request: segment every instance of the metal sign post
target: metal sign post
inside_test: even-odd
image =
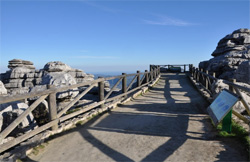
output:
[[[223,118],[222,123],[222,131],[227,131],[225,132],[231,133],[232,129],[232,110],[230,110],[228,114],[227,112],[227,115]]]

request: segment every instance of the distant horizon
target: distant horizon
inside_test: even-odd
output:
[[[109,66],[109,69],[111,70],[106,70],[108,69],[104,67],[93,66],[89,67],[82,67],[78,66],[72,67],[70,64],[69,66],[74,69],[78,69],[82,70],[86,73],[91,74],[96,74],[94,75],[101,74],[99,75],[105,74],[110,75],[108,74],[119,75],[123,73],[132,74],[130,73],[135,73],[139,70],[141,72],[145,72],[145,70],[151,70],[149,69],[150,63],[148,66],[139,66],[139,65],[134,67],[124,66],[118,67],[120,66],[114,67]],[[8,72],[6,71],[11,70],[7,67],[1,67],[0,70],[0,74],[3,73]],[[43,66],[39,68],[38,66],[38,69],[35,65],[35,69],[38,70],[43,69]],[[33,62],[31,60],[27,60],[25,61],[29,61]],[[155,64],[150,64],[152,65],[154,65]],[[187,64],[186,62],[185,64]],[[177,65],[176,63],[175,65]],[[197,67],[196,65],[195,67]]]
[[[0,7],[1,16],[0,45],[0,73],[7,71],[8,61],[14,59],[30,60],[37,69],[41,69],[47,62],[54,61],[60,61],[74,68],[78,68],[89,73],[107,72],[116,71],[128,71],[147,70],[150,64],[191,64],[198,66],[199,62],[211,59],[211,55],[220,39],[240,28],[250,28],[250,2],[246,0],[200,1],[187,0],[183,1],[170,1],[166,0],[158,1],[136,1],[131,0],[127,1],[105,0],[98,1],[86,0],[81,1],[71,0],[54,1],[42,0],[35,1],[27,0],[2,0]]]
[[[133,66],[116,66],[118,67],[106,66],[110,68],[108,68],[97,66],[88,66],[90,67],[82,66],[74,66],[68,65],[72,68],[75,69],[79,69],[85,72],[85,73],[97,75],[99,74],[101,75],[105,74],[110,75],[119,75],[123,73],[132,74],[130,73],[135,73],[139,70],[141,72],[145,72],[145,70],[148,70],[149,72],[150,63],[149,65],[144,65],[146,66],[141,65]],[[10,70],[7,66],[5,67],[0,67],[0,74],[3,73],[8,72],[6,71]],[[44,66],[37,67],[34,65],[35,66],[35,70],[39,70],[43,69]],[[32,63],[32,60],[25,60],[27,61],[31,61]],[[158,65],[156,64],[150,64],[152,65]],[[193,66],[197,67],[199,66],[195,65]],[[173,65],[177,65],[177,64],[170,64]],[[182,63],[185,64],[189,64],[187,63]],[[168,65],[168,63],[165,64]],[[188,67],[187,68],[188,70]],[[108,69],[110,70],[107,70]]]

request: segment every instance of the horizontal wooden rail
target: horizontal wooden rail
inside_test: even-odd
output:
[[[1,96],[0,97],[0,104],[11,102],[18,101],[26,99],[31,98],[38,96],[40,96],[52,93],[56,93],[65,91],[76,88],[81,87],[82,87],[94,84],[99,82],[107,79],[101,78],[93,81],[85,82],[68,86],[64,86],[59,88],[57,87],[41,91],[40,91],[29,93],[17,95]],[[115,76],[114,79],[116,78]],[[109,78],[108,80],[110,80]]]
[[[49,106],[50,121],[44,125],[41,126],[14,139],[0,145],[0,153],[5,151],[10,148],[28,139],[35,135],[51,128],[54,130],[58,129],[58,123],[59,123],[87,112],[99,106],[103,107],[106,103],[108,104],[119,99],[126,99],[127,95],[132,93],[153,82],[160,76],[160,72],[159,67],[157,67],[148,72],[149,71],[141,72],[137,71],[137,73],[131,74],[123,74],[118,76],[114,76],[105,78],[99,78],[95,80],[62,87],[58,87],[48,86],[48,89],[41,91],[19,95],[4,96],[0,96],[0,104],[5,103],[22,100],[35,97],[39,97],[34,103],[29,106],[19,117],[0,133],[0,143],[25,119],[42,101],[48,98]],[[86,87],[86,89],[75,97],[74,99],[59,112],[57,112],[56,99],[56,93],[72,90],[80,87]],[[88,105],[82,107],[78,110],[74,112],[67,114],[68,110],[75,106],[76,103],[83,97],[93,88],[98,85],[102,87],[99,87],[99,93],[100,100],[96,102],[89,103]],[[114,80],[115,79],[119,79],[116,83],[106,95],[104,98],[104,81]],[[114,90],[122,80],[123,84],[123,93],[115,95],[110,97]],[[127,77],[134,77],[127,88]],[[137,77],[137,86],[131,89],[133,84]],[[143,75],[141,79],[140,78],[141,75]]]
[[[90,86],[79,95],[71,102],[64,108],[62,109],[64,110],[60,110],[62,111],[58,113],[57,117],[61,117],[63,114],[67,112],[67,110],[71,108],[75,103],[79,101],[81,97],[82,97],[90,91],[94,86],[95,85],[92,85]]]
[[[18,126],[24,119],[25,118],[41,103],[48,95],[43,95],[45,96],[42,96],[38,99],[28,108],[17,118],[6,128],[3,130],[4,131],[0,133],[0,141],[2,141],[10,132],[16,128],[16,126]]]
[[[112,88],[109,92],[104,98],[105,101],[111,94],[122,80],[124,78],[120,78]]]
[[[207,90],[207,91],[212,97],[211,89],[210,89],[213,83],[214,82],[218,80],[219,79],[215,77],[215,73],[212,74],[214,75],[210,75],[208,71],[204,72],[203,69],[199,69],[192,66],[190,68],[190,74],[196,82],[200,83],[200,84],[203,88]],[[241,91],[250,92],[250,87],[245,87],[229,81],[225,80],[222,79],[225,84],[229,85],[229,87],[232,87],[229,90],[239,96],[240,96],[241,100],[238,102],[242,102],[242,103],[248,114],[249,116],[250,114],[250,107],[249,105],[244,98],[239,90],[240,89]],[[249,119],[248,119],[241,114],[234,110],[233,109],[233,114],[243,121],[248,124],[250,123]]]
[[[50,122],[32,131],[28,132],[23,135],[9,141],[5,143],[0,145],[0,153],[20,143],[40,133],[50,128],[57,123],[58,123],[59,119],[57,119],[55,120]]]

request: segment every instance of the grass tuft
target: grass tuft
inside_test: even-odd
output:
[[[250,145],[250,141],[249,134],[242,126],[233,120],[232,121],[232,132],[230,133],[228,133],[224,131],[222,131],[222,125],[221,123],[217,126],[217,130],[219,130],[219,134],[217,134],[221,137],[228,138],[234,138],[239,141],[239,142],[245,146],[245,149],[248,153],[249,151]]]

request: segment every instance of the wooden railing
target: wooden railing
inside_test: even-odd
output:
[[[191,64],[190,69],[190,73],[194,80],[198,83],[212,96],[212,84],[216,81],[219,79],[215,77],[216,75],[214,72],[210,73],[209,71],[205,71],[202,69],[200,69],[193,67]],[[245,98],[243,96],[241,91],[250,92],[250,88],[246,87],[236,84],[236,80],[234,79],[229,80],[231,81],[223,80],[223,83],[227,84],[229,86],[229,90],[233,93],[237,94],[240,98],[240,103],[241,101],[245,109],[249,116],[250,116],[250,106],[247,102]],[[234,110],[233,109],[233,114],[246,123],[249,124],[250,122],[246,117]]]
[[[7,103],[15,101],[20,101],[35,97],[40,97],[33,103],[19,116],[6,128],[0,133],[0,143],[2,143],[0,146],[0,153],[1,153],[14,146],[42,132],[49,129],[56,130],[58,129],[58,124],[64,121],[77,116],[98,107],[105,107],[105,104],[114,101],[118,99],[126,99],[127,95],[140,89],[144,86],[146,86],[153,82],[159,77],[160,73],[159,68],[155,68],[149,72],[146,70],[142,74],[139,70],[134,74],[128,74],[122,73],[122,75],[111,77],[103,78],[99,78],[95,80],[91,81],[63,87],[57,88],[53,86],[48,85],[46,90],[34,93],[30,93],[26,94],[9,96],[3,97],[2,95],[0,98],[0,104]],[[50,121],[47,123],[39,127],[13,139],[7,142],[3,143],[2,141],[27,117],[39,104],[46,99],[48,100]],[[56,93],[67,91],[76,88],[84,87],[88,86],[84,91],[79,94],[67,105],[59,111],[57,108]],[[98,86],[99,97],[99,101],[89,104],[72,113],[67,114],[67,111],[73,106],[85,95],[95,86]],[[117,79],[119,80],[116,83],[106,95],[104,92],[104,81],[112,80]],[[122,82],[122,93],[111,97],[112,93],[120,82]],[[127,84],[127,77],[134,77],[129,84]],[[136,83],[136,87],[131,86]]]

